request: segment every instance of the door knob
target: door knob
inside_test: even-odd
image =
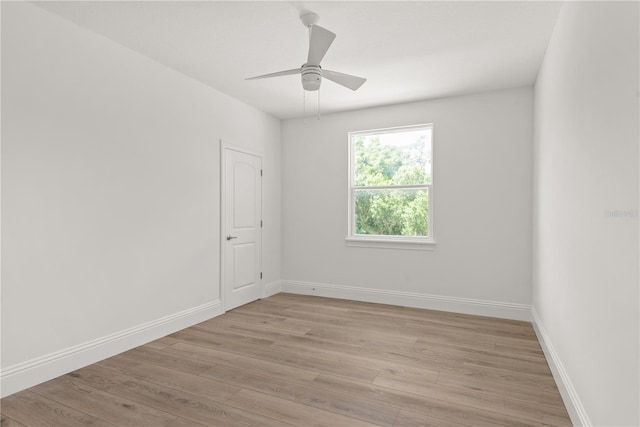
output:
[[[226,238],[227,241],[234,239],[235,239],[238,237],[236,236],[227,235]]]

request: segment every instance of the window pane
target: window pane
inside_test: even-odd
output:
[[[355,234],[362,235],[409,236],[428,236],[428,191],[424,189],[385,189],[383,190],[355,190]]]
[[[362,135],[354,135],[352,143],[354,144],[354,160],[355,186],[379,186],[425,184],[431,183],[431,129],[413,129],[398,132]]]

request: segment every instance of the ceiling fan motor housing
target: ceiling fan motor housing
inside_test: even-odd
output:
[[[316,91],[320,88],[322,78],[320,68],[320,66],[316,65],[310,65],[306,64],[302,66],[301,77],[302,83],[304,90],[309,91]]]

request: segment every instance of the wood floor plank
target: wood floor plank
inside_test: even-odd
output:
[[[346,313],[343,311],[338,313],[330,314],[321,310],[317,310],[316,312],[310,312],[306,310],[306,307],[300,307],[290,306],[279,303],[274,304],[273,301],[265,301],[266,303],[259,306],[253,307],[251,309],[269,315],[278,315],[286,317],[288,322],[291,319],[298,319],[316,322],[320,324],[330,324],[337,325],[341,324],[345,321],[345,317],[340,315]],[[240,310],[242,312],[250,308],[241,307],[235,310]]]
[[[552,375],[547,363],[520,361],[513,361],[512,359],[504,357],[488,357],[477,355],[467,358],[462,362],[464,366],[496,368],[516,372],[528,373],[534,375],[548,377]]]
[[[317,347],[315,351],[309,348],[280,345],[275,344],[261,354],[263,357],[267,357],[285,364],[296,366],[322,372],[330,372],[334,374],[370,382],[378,375],[378,370],[373,367],[364,365],[346,364],[344,362],[348,357],[339,360],[328,351]]]
[[[129,381],[131,377],[116,370],[98,364],[94,364],[68,374],[67,375],[77,380],[100,389],[109,390],[115,386]],[[177,418],[175,420],[168,422],[167,426],[172,427],[190,427],[202,425],[180,417],[176,414]]]
[[[129,380],[129,376],[121,374],[105,368],[98,364],[94,364],[71,372],[65,375],[77,381],[80,381],[99,390],[108,391],[114,386]]]
[[[247,426],[284,427],[288,424],[242,410],[214,401],[205,397],[172,389],[161,385],[140,380],[131,380],[113,388],[112,391],[130,399],[149,406],[179,414],[183,418],[205,426],[215,426],[226,427]]]
[[[0,426],[5,427],[27,427],[26,425],[18,422],[4,415],[3,414],[0,418]]]
[[[268,346],[257,346],[250,349],[241,349],[233,345],[224,345],[214,348],[236,354],[244,354],[272,362],[318,372],[325,371],[360,379],[372,381],[377,374],[377,370],[371,368],[360,366],[345,366],[341,363],[330,358],[320,355],[321,349],[328,348],[349,348],[348,344],[335,347],[322,341],[318,341],[311,338],[293,336],[285,342],[297,342],[303,347],[319,350],[315,351],[284,351],[283,346],[277,343],[273,342]]]
[[[544,427],[573,427],[573,424],[567,414],[566,416],[560,416],[544,415],[542,425]]]
[[[227,401],[228,404],[235,407],[283,421],[296,426],[319,427],[352,426],[350,427],[372,427],[378,425],[365,422],[331,412],[319,409],[262,393],[255,392],[250,390],[243,390]]]
[[[389,405],[436,418],[473,427],[487,427],[498,426],[515,427],[534,426],[539,427],[539,422],[526,419],[521,419],[512,415],[499,412],[495,412],[473,406],[469,406],[453,401],[447,400],[445,395],[427,396],[423,394],[414,393],[373,384],[369,384],[328,375],[321,375],[313,381],[317,387],[336,393],[345,393],[349,395],[356,395],[379,404]]]
[[[182,372],[195,375],[199,375],[209,369],[210,365],[207,361],[202,361],[190,358],[184,358],[167,351],[160,351],[142,346],[134,349],[109,359],[99,362],[100,365],[105,365],[117,363],[120,359],[126,363],[127,360],[137,360],[146,363],[153,363]]]
[[[438,384],[464,388],[495,394],[500,396],[523,400],[527,400],[544,405],[564,407],[563,403],[557,399],[558,393],[556,386],[545,388],[527,384],[512,384],[508,383],[476,378],[469,378],[468,376],[446,373],[439,373],[437,380]]]
[[[177,355],[202,360],[213,360],[218,363],[234,367],[240,367],[247,370],[257,371],[269,376],[295,381],[308,381],[312,380],[319,375],[319,371],[310,370],[284,364],[227,352],[186,343],[179,343],[166,350]]]
[[[146,344],[145,343],[145,347],[154,349],[161,350],[170,346],[180,341],[178,339],[168,336],[166,336]]]
[[[529,322],[511,321],[500,319],[497,321],[495,319],[477,316],[456,314],[450,315],[448,312],[447,315],[414,317],[407,320],[406,326],[419,328],[428,327],[436,327],[448,330],[470,332],[485,336],[509,338],[521,338],[528,339],[535,338],[535,331]]]
[[[286,317],[278,316],[270,316],[262,314],[257,316],[253,313],[246,313],[231,311],[224,316],[220,316],[212,320],[216,320],[220,319],[221,323],[240,326],[250,326],[259,330],[274,331],[294,335],[303,335],[307,333],[310,328],[289,323],[286,322]],[[208,322],[204,322],[200,325],[206,325]]]
[[[525,355],[519,353],[503,352],[499,352],[493,349],[482,349],[470,348],[462,349],[457,345],[453,346],[448,344],[426,342],[419,340],[412,348],[418,353],[429,355],[435,355],[439,357],[445,356],[464,361],[476,361],[479,363],[490,363],[504,369],[515,368],[519,371],[523,371],[542,374],[546,376],[549,372],[548,365],[544,357]]]
[[[472,330],[476,332],[488,331],[500,334],[506,333],[524,335],[535,339],[535,333],[530,323],[528,322],[471,315],[406,307],[401,307],[382,304],[309,296],[285,294],[279,294],[273,297],[272,302],[281,301],[295,302],[295,306],[318,305],[323,303],[348,308],[347,312],[342,315],[343,319],[362,320],[366,323],[378,323],[382,325],[390,321],[397,327],[398,320],[423,324],[430,324],[435,323],[439,326],[454,326]]]
[[[375,346],[366,346],[360,352],[370,357],[420,367],[430,370],[434,370],[457,373],[474,377],[482,377],[495,378],[499,380],[512,381],[518,383],[537,383],[549,385],[555,385],[551,374],[539,368],[538,373],[512,369],[498,364],[474,363],[465,357],[465,353],[454,353],[445,349],[441,350],[435,345],[428,351],[421,349],[417,350],[414,346],[405,348],[399,347]]]
[[[208,333],[213,333],[217,335],[220,330],[222,330],[231,336],[238,336],[246,338],[253,338],[257,340],[268,340],[272,342],[289,337],[292,333],[278,331],[271,328],[264,328],[257,324],[240,324],[236,322],[219,321],[221,322],[205,322],[194,326],[193,329],[197,331]],[[217,318],[213,320],[218,320]]]
[[[174,427],[201,426],[275,426],[494,427],[567,427],[571,423],[531,323],[370,303],[281,293],[237,308],[222,315],[3,399],[1,403],[2,426],[128,426],[153,425]]]
[[[455,343],[438,340],[426,341],[420,339],[413,345],[393,345],[381,344],[377,346],[367,345],[363,347],[363,352],[378,351],[387,351],[397,353],[403,353],[428,360],[447,361],[461,363],[467,361],[476,361],[481,364],[486,361],[505,369],[509,367],[517,366],[519,371],[525,371],[533,373],[540,373],[544,376],[548,375],[548,366],[544,357],[517,352],[497,351],[493,345],[479,346],[471,345],[466,347],[460,344],[465,342],[462,336]]]
[[[188,373],[158,364],[153,363],[149,363],[145,360],[131,356],[129,358],[125,358],[109,360],[103,362],[104,365],[127,375],[131,377],[155,383],[174,389],[196,394],[218,402],[223,402],[241,389],[200,375],[196,375]]]
[[[325,350],[333,350],[338,352],[357,353],[361,351],[364,345],[353,342],[335,341],[312,336],[306,334],[304,335],[300,335],[290,336],[284,339],[277,341],[274,345],[284,344],[315,349],[319,348]]]
[[[345,320],[346,326],[365,328],[369,325],[373,330],[387,331],[414,336],[419,335],[425,330],[432,328],[452,333],[467,333],[490,341],[497,340],[517,340],[522,338],[526,341],[535,337],[535,333],[530,324],[526,327],[519,325],[496,325],[476,320],[472,321],[473,317],[452,319],[448,316],[425,316],[421,318],[411,317],[388,316],[380,313],[366,312],[354,310],[348,313]],[[399,324],[403,325],[402,329],[398,329]]]
[[[339,362],[323,357],[317,355],[312,352],[306,352],[284,351],[278,346],[271,345],[267,346],[255,346],[247,349],[245,345],[231,345],[214,345],[212,349],[223,351],[238,355],[245,355],[253,358],[257,358],[267,362],[278,364],[308,371],[317,372],[324,371],[368,381],[372,381],[376,376],[378,371],[374,369],[358,366],[346,366]],[[178,356],[167,362],[173,364],[180,364],[180,360],[188,360],[187,366],[192,371],[197,369],[199,373],[203,367],[206,369],[207,364],[201,361],[202,358],[195,359],[193,355],[185,355],[188,359]],[[184,334],[186,343],[203,347],[207,347],[207,339],[201,340],[202,339],[191,340],[189,335]],[[157,355],[153,356],[157,362],[161,362],[161,358]]]
[[[399,409],[393,406],[382,403],[376,403],[357,395],[348,394],[345,390],[323,390],[313,387],[313,385],[305,386],[290,383],[277,394],[285,398],[308,406],[317,408],[336,413],[350,418],[385,427],[391,427],[398,415]]]
[[[391,362],[381,359],[369,357],[366,354],[360,353],[351,354],[351,353],[305,345],[286,343],[277,343],[271,347],[280,349],[283,353],[300,355],[301,357],[310,356],[308,357],[320,356],[338,363],[343,366],[351,369],[366,366],[373,376],[376,370],[378,375],[384,372],[402,372],[411,377],[418,377],[425,381],[435,382],[439,371],[422,368],[414,367],[396,362]],[[368,376],[354,377],[364,381],[374,381]]]
[[[1,408],[3,414],[20,423],[29,426],[93,426],[108,427],[113,425],[72,407],[60,403],[49,398],[35,393],[29,390],[28,390],[3,398]],[[73,406],[77,404],[74,402]]]
[[[206,346],[216,346],[228,350],[233,350],[241,353],[255,349],[257,347],[265,347],[273,343],[271,340],[231,333],[223,328],[218,329],[214,334],[206,330],[198,329],[192,327],[173,334],[171,336],[178,339]]]
[[[566,415],[565,407],[544,405],[528,400],[522,400],[498,395],[492,396],[482,391],[464,387],[454,387],[422,382],[398,381],[393,379],[378,377],[372,384],[427,397],[442,399],[457,404],[509,415],[515,417],[540,423],[545,415],[560,416]]]
[[[232,367],[222,364],[212,363],[209,369],[201,375],[205,377],[229,384],[235,385],[243,389],[248,389],[269,394],[276,393],[285,388],[290,383],[286,379],[276,378],[266,375],[261,372],[254,371],[241,368]]]
[[[328,326],[313,328],[305,335],[332,341],[364,345],[373,342],[383,342],[389,345],[414,345],[417,341],[417,337],[396,334],[386,333],[379,331],[368,331],[361,328],[341,326],[342,327]]]
[[[513,343],[508,345],[499,343],[495,343],[495,350],[498,352],[507,352],[515,354],[533,355],[545,358],[541,347],[539,345],[535,346],[529,346],[523,347]]]
[[[384,426],[392,426],[399,410],[386,406],[377,405],[362,399],[355,395],[347,396],[339,392],[330,392],[313,388],[311,382],[307,385],[281,380],[240,369],[235,369],[222,365],[214,367],[202,375],[233,384],[240,384],[242,388],[270,395],[320,409],[344,415],[367,422]]]
[[[34,392],[48,397],[62,404],[69,406],[77,406],[90,415],[116,425],[157,426],[167,426],[177,418],[160,410],[149,407],[118,395],[102,391],[67,376],[63,376],[57,381],[44,383],[33,388]]]
[[[464,425],[419,414],[413,413],[402,409],[393,427],[464,427]]]
[[[495,341],[491,339],[487,339],[476,334],[469,332],[454,331],[434,326],[422,326],[418,327],[404,326],[410,331],[416,334],[417,338],[416,345],[422,345],[426,347],[432,344],[435,345],[440,344],[452,347],[456,347],[462,350],[479,350],[492,351],[495,347]]]

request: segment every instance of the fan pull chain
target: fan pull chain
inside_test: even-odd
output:
[[[317,92],[318,94],[317,99],[318,103],[317,108],[317,120],[320,120],[320,89],[319,87]]]
[[[303,125],[306,125],[306,90],[303,89]]]

